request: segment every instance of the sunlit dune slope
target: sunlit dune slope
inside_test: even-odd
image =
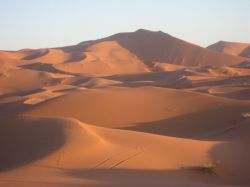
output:
[[[82,121],[100,126],[116,128],[122,128],[141,131],[150,132],[158,134],[166,134],[174,136],[191,137],[202,137],[210,134],[230,126],[235,123],[240,119],[240,114],[246,111],[250,110],[250,105],[246,102],[221,98],[197,93],[193,93],[180,90],[176,90],[150,87],[140,88],[118,88],[96,89],[80,91],[43,103],[34,107],[25,113],[30,115],[45,116],[64,116],[73,117]]]
[[[70,63],[59,64],[55,66],[57,69],[69,72],[78,73],[82,73],[92,75],[98,75],[98,76],[128,73],[141,72],[147,72],[148,70],[146,66],[133,54],[126,49],[121,46],[116,42],[101,42],[89,47],[84,54],[87,57],[83,60]]]

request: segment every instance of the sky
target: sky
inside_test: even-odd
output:
[[[131,32],[141,28],[156,31],[160,30],[176,37],[204,47],[221,40],[227,41],[242,42],[250,43],[250,0],[0,0],[0,49],[5,50],[17,50],[25,48],[40,48],[64,46],[77,44],[83,41],[101,38],[120,32]]]

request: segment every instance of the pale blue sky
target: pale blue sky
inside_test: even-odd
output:
[[[24,48],[38,48],[62,46],[76,44],[85,40],[95,39],[105,37],[118,32],[134,31],[140,28],[152,30],[161,30],[174,36],[202,46],[206,46],[219,40],[246,42],[250,43],[250,0],[0,0],[0,49],[13,50]]]

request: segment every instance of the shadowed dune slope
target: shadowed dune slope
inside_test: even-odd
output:
[[[25,165],[35,160],[40,159],[62,146],[64,142],[64,138],[63,125],[58,122],[60,121],[43,119],[39,120],[31,119],[26,119],[16,117],[6,120],[1,120],[0,131],[0,148],[1,152],[0,157],[0,171],[14,168],[20,166]]]
[[[248,43],[242,43],[232,42],[220,41],[207,47],[209,49],[220,52],[224,52],[223,53],[232,55],[245,57],[250,58],[250,44]]]

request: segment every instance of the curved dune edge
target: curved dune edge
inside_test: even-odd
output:
[[[217,143],[213,142],[206,142],[166,137],[142,133],[96,127],[82,123],[74,119],[58,117],[45,118],[29,117],[25,116],[24,121],[32,121],[31,126],[26,128],[27,134],[30,128],[42,122],[46,126],[46,122],[51,129],[60,125],[61,134],[54,137],[57,139],[62,139],[63,143],[56,149],[47,154],[47,156],[39,158],[32,156],[41,151],[48,149],[48,147],[38,147],[33,150],[33,154],[30,154],[30,158],[26,157],[26,164],[18,169],[12,171],[1,173],[0,180],[10,179],[14,181],[20,180],[19,173],[24,181],[30,177],[34,180],[41,181],[35,178],[38,173],[46,171],[54,171],[55,178],[59,175],[64,175],[70,182],[69,178],[77,178],[75,172],[82,172],[92,170],[97,173],[101,171],[120,170],[174,170],[184,166],[200,164],[209,160],[208,151]],[[188,150],[192,147],[193,151],[184,160],[181,154],[184,150]],[[46,135],[46,131],[34,132],[33,137]],[[34,138],[28,139],[36,145],[39,140]],[[42,180],[48,182],[52,176],[47,174],[48,179]],[[17,150],[11,154],[20,154]],[[29,176],[30,172],[34,173],[34,176]],[[159,147],[153,146],[157,143]],[[54,135],[58,133],[53,131]]]
[[[21,167],[5,172],[0,173],[0,183],[11,185],[18,184],[22,186],[30,185],[35,182],[41,186],[45,186],[49,184],[53,186],[76,185],[97,185],[101,186],[110,185],[116,185],[123,181],[124,186],[129,186],[138,184],[155,184],[159,182],[159,185],[174,184],[178,186],[183,186],[187,184],[193,185],[216,186],[215,184],[229,184],[242,185],[247,184],[248,179],[243,175],[237,175],[239,169],[243,169],[242,173],[248,171],[243,168],[238,168],[234,171],[235,164],[231,163],[235,158],[234,157],[246,150],[237,146],[237,142],[211,141],[204,141],[155,135],[146,133],[98,127],[83,123],[75,119],[60,117],[44,117],[24,116],[23,121],[31,121],[31,127],[40,124],[44,125],[52,129],[59,126],[61,130],[58,137],[58,131],[49,130],[33,132],[33,137],[40,136],[44,136],[51,131],[52,142],[61,136],[63,143],[55,149],[44,156],[36,158],[29,158],[29,162]],[[220,161],[221,163],[216,171],[220,177],[204,173],[198,169],[205,164],[214,161]],[[48,150],[48,147],[36,147],[36,151]],[[36,145],[36,139],[28,139]],[[234,133],[232,133],[227,136],[234,137]],[[18,150],[12,154],[19,155]],[[232,149],[228,156],[228,148]],[[230,156],[234,150],[238,152]],[[28,127],[25,132],[30,132]],[[37,139],[38,143],[41,140]]]
[[[221,129],[227,128],[240,119],[242,113],[250,109],[248,102],[228,99],[213,96],[205,94],[181,90],[152,87],[126,88],[115,87],[88,89],[73,92],[68,94],[34,106],[24,112],[24,114],[39,116],[53,116],[70,117],[78,119],[83,122],[105,127],[133,130],[153,133],[157,134],[195,139],[199,139]],[[64,110],[69,108],[71,110]]]
[[[70,63],[57,64],[53,67],[66,72],[77,73],[82,73],[94,76],[100,76],[117,74],[130,73],[148,72],[149,71],[147,67],[142,61],[137,58],[137,56],[130,52],[114,41],[107,41],[105,42],[101,42],[90,47],[84,53],[85,58],[81,60],[77,61],[70,62]]]

